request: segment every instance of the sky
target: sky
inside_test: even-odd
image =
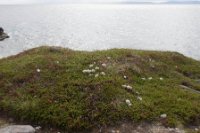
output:
[[[123,2],[156,2],[160,3],[158,2],[173,1],[171,2],[176,1],[176,2],[179,1],[177,2],[193,1],[193,0],[0,0],[0,4],[32,4],[47,3],[108,3]],[[200,2],[200,0],[194,0],[196,1]]]

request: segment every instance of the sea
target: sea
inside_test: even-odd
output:
[[[17,54],[29,49],[41,46],[58,46],[68,48],[75,50],[82,50],[86,51],[103,50],[115,48],[124,48],[144,50],[169,51],[174,51],[179,52],[189,57],[200,60],[200,4],[44,4],[40,5],[0,5],[0,27],[4,28],[5,32],[9,34],[10,38],[0,42],[0,58],[2,58]]]

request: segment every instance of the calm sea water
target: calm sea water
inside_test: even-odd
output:
[[[11,37],[11,38],[0,43],[0,58],[15,54],[25,50],[43,45],[50,45],[66,47],[77,50],[97,50],[115,48],[127,48],[151,50],[158,50],[177,51],[194,58],[200,60],[200,5],[30,5],[24,6],[0,6],[0,26],[2,26]]]

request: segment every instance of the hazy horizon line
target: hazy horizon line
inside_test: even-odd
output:
[[[48,5],[55,4],[73,4],[75,5],[78,4],[76,5],[81,4],[79,5],[84,4],[82,5],[87,4],[106,4],[104,5],[109,4],[128,4],[126,5],[131,4],[129,5],[134,4],[150,4],[154,5],[155,3],[155,5],[164,4],[200,4],[200,1],[194,0],[192,1],[149,1],[143,2],[139,1],[141,2],[137,1],[131,2],[132,1],[120,2],[57,2],[59,3],[54,2],[50,2],[36,3],[18,3],[0,4],[1,5],[42,5],[46,4],[46,5],[50,4]]]

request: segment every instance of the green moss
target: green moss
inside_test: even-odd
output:
[[[168,126],[174,126],[179,123],[186,124],[200,124],[200,94],[192,91],[181,88],[180,85],[184,85],[196,90],[200,90],[200,85],[196,80],[200,79],[200,62],[184,56],[178,53],[167,52],[144,51],[124,49],[115,49],[103,51],[88,52],[80,51],[74,51],[67,49],[52,47],[40,47],[22,53],[18,55],[6,58],[0,60],[0,107],[1,111],[5,112],[19,120],[31,122],[43,125],[49,125],[70,131],[75,130],[91,129],[100,125],[111,125],[123,120],[140,121],[158,121]],[[90,64],[94,64],[93,68],[100,67],[93,75],[86,74],[81,71],[88,69]],[[135,91],[132,92],[126,90],[121,86],[124,84],[131,85]],[[164,121],[159,116],[164,113],[168,115]],[[131,100],[132,106],[128,106],[125,101],[127,99]],[[142,101],[137,99],[138,96],[142,97]],[[107,66],[103,68],[102,63],[105,63]],[[105,76],[101,75],[100,72],[105,72]],[[95,78],[96,73],[100,75]],[[42,71],[37,72],[37,68]],[[152,80],[147,79],[152,76]],[[141,79],[146,77],[146,81]],[[127,75],[127,79],[123,78]]]

